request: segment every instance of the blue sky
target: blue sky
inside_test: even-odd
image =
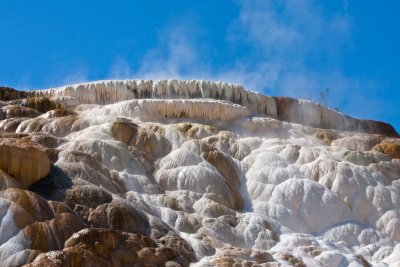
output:
[[[400,130],[400,19],[398,13],[400,2],[396,0],[375,1],[371,0],[247,0],[159,1],[154,0],[138,1],[72,1],[62,0],[54,1],[0,0],[0,84],[22,89],[39,89],[86,81],[105,79],[154,78],[210,79],[244,84],[247,88],[269,95],[282,95],[317,100],[321,91],[330,87],[328,105],[352,116],[387,121]]]

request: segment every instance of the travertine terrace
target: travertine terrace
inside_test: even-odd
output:
[[[286,266],[400,266],[400,139],[394,128],[383,122],[355,119],[307,100],[266,96],[247,90],[239,85],[211,81],[147,80],[125,80],[86,83],[50,89],[25,92],[0,87],[0,266]]]

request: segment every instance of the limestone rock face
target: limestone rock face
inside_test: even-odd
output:
[[[5,139],[0,139],[0,168],[2,169],[12,176],[20,183],[24,186],[27,187],[31,185],[49,174],[50,170],[50,162],[46,154],[37,143],[10,138]]]
[[[23,117],[31,117],[31,118],[39,116],[40,114],[42,114],[34,109],[28,107],[20,106],[9,105],[2,108],[2,109],[6,116],[6,118]]]
[[[121,203],[115,202],[103,204],[94,209],[90,214],[88,220],[89,225],[96,228],[109,228],[125,232],[129,232],[147,235],[149,234],[150,227],[149,223],[145,214],[131,205],[126,204],[122,202]]]
[[[19,182],[2,170],[0,168],[0,190],[3,190],[9,188],[22,188],[22,186]]]
[[[395,158],[400,159],[400,142],[397,140],[385,140],[383,141],[374,147],[377,151],[381,152],[390,156],[393,158]]]
[[[103,81],[28,92],[0,88],[0,266],[165,266],[170,267],[195,266],[400,266],[400,139],[394,128],[386,123],[355,119],[310,101],[281,97],[271,97],[248,91],[243,86],[219,82],[164,80],[128,80],[124,81]]]
[[[145,236],[103,229],[93,228],[82,230],[74,234],[65,243],[65,248],[61,252],[40,254],[32,263],[26,266],[41,266],[49,264],[51,266],[151,266],[157,266],[162,265],[169,266],[187,266],[195,260],[194,250],[185,250],[188,245],[185,241],[180,238],[175,237],[175,240],[170,240],[166,237],[159,241]]]
[[[324,128],[330,128],[342,130],[365,132],[377,134],[383,134],[389,136],[398,136],[398,135],[394,128],[390,125],[382,122],[367,120],[360,120],[349,117],[315,103],[307,100],[301,100],[285,97],[274,97],[277,108],[277,118],[284,121],[298,123],[315,127]]]
[[[113,133],[114,138],[124,143],[129,144],[132,139],[138,132],[138,125],[132,123],[122,122],[114,122],[111,127],[112,135]]]

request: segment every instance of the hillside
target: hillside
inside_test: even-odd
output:
[[[272,97],[249,91],[239,85],[218,82],[165,80],[126,80],[122,81],[102,81],[27,92],[0,87],[0,266],[272,266],[400,266],[400,140],[395,128],[383,122],[356,119],[310,101],[283,97]]]

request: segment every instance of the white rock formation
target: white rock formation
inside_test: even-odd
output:
[[[173,234],[184,238],[196,252],[197,261],[193,266],[231,266],[235,263],[255,263],[267,266],[367,266],[400,266],[400,143],[395,131],[388,124],[354,119],[309,101],[270,97],[247,91],[242,86],[204,81],[163,81],[128,80],[87,83],[34,92],[35,96],[50,98],[69,110],[69,114],[53,111],[28,118],[8,118],[0,122],[0,130],[41,142],[49,156],[54,156],[52,171],[49,176],[30,188],[48,199],[66,203],[88,228],[105,215],[110,228],[126,231],[135,220],[148,227],[153,238]],[[57,218],[56,210],[46,218],[37,219],[27,203],[13,195],[0,193],[0,260],[12,266],[28,262],[28,251],[34,250],[28,228],[32,223]],[[137,214],[130,217],[121,215],[121,225],[109,218],[117,208]],[[15,187],[8,176],[0,175],[2,188]],[[11,260],[11,255],[22,255],[19,262]],[[53,247],[48,250],[63,250],[63,244]],[[101,205],[110,205],[104,208],[106,215],[101,214]]]

